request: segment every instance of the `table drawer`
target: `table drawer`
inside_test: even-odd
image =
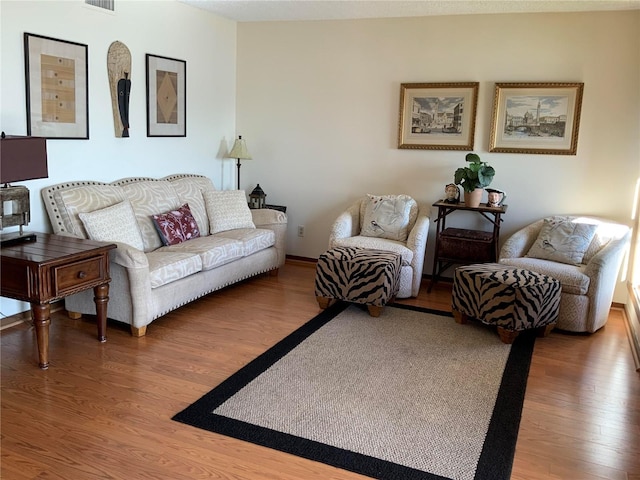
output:
[[[52,292],[54,297],[64,296],[72,292],[101,282],[106,280],[106,274],[102,256],[98,256],[52,268]]]

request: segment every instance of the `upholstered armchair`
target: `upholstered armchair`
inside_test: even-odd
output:
[[[405,195],[392,195],[378,196],[368,195],[359,199],[339,215],[332,226],[329,239],[329,248],[341,246],[358,247],[395,252],[401,254],[402,260],[398,298],[417,297],[420,288],[428,234],[430,209],[426,206],[419,206],[415,200]],[[384,219],[371,217],[375,210],[382,211],[380,199],[390,200],[394,206],[387,210],[387,217],[391,216],[396,222],[396,226],[400,225],[399,232],[385,235],[383,231],[392,231],[384,223]]]
[[[535,222],[514,233],[502,246],[499,257],[499,263],[530,270],[559,279],[562,288],[559,317],[556,325],[558,329],[574,332],[595,332],[607,322],[619,270],[630,239],[630,230],[628,226],[593,217],[564,216],[566,217],[549,217]],[[560,221],[593,225],[595,233],[584,230],[575,233],[582,238],[583,250],[579,252],[581,242],[574,239],[565,239],[552,238],[554,227]]]

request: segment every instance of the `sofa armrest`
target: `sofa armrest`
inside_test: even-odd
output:
[[[127,244],[119,242],[107,242],[117,245],[117,249],[113,249],[109,251],[110,261],[126,268],[149,268],[148,260],[144,252]],[[76,238],[85,238],[63,231],[55,234],[60,236]]]
[[[329,248],[332,248],[336,240],[357,236],[360,232],[360,205],[361,201],[358,201],[350,206],[347,210],[342,212],[335,221],[332,226],[329,238]]]
[[[520,258],[525,256],[537,238],[543,224],[542,219],[517,231],[508,238],[503,245],[500,251],[499,257],[500,259],[509,258]]]
[[[253,222],[257,228],[269,229],[275,232],[275,246],[278,256],[278,265],[280,266],[284,265],[286,257],[286,232],[288,219],[285,213],[272,209],[252,209],[251,211]]]
[[[286,214],[280,211],[272,209],[251,209],[252,220],[257,228],[268,228],[269,225],[287,224],[287,219]]]
[[[110,261],[128,269],[135,268],[149,268],[148,260],[146,255],[143,251],[121,242],[114,242],[117,246],[117,248],[110,251]]]
[[[414,253],[411,265],[413,270],[412,295],[417,296],[419,292],[419,287],[423,272],[430,221],[430,209],[425,206],[420,206],[419,214],[413,227],[409,233],[407,240],[407,247]]]

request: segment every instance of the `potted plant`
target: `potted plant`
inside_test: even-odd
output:
[[[469,162],[467,166],[459,168],[455,171],[454,178],[454,183],[462,186],[465,193],[465,204],[474,208],[479,206],[482,196],[483,189],[491,184],[496,171],[485,162],[481,161],[479,155],[472,153],[468,153],[464,159]]]

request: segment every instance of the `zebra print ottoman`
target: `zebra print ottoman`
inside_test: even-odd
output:
[[[458,323],[466,323],[468,318],[475,318],[486,324],[496,326],[501,340],[505,343],[512,343],[521,330],[538,329],[538,333],[545,337],[553,329],[558,317],[561,289],[560,280],[531,271],[493,263],[460,266],[455,270],[452,294],[452,305],[454,317]]]
[[[325,309],[336,300],[342,300],[366,305],[371,316],[378,317],[386,304],[394,298],[398,291],[401,265],[401,255],[392,252],[353,247],[335,247],[321,254],[317,262],[315,282],[315,293],[320,308]]]

